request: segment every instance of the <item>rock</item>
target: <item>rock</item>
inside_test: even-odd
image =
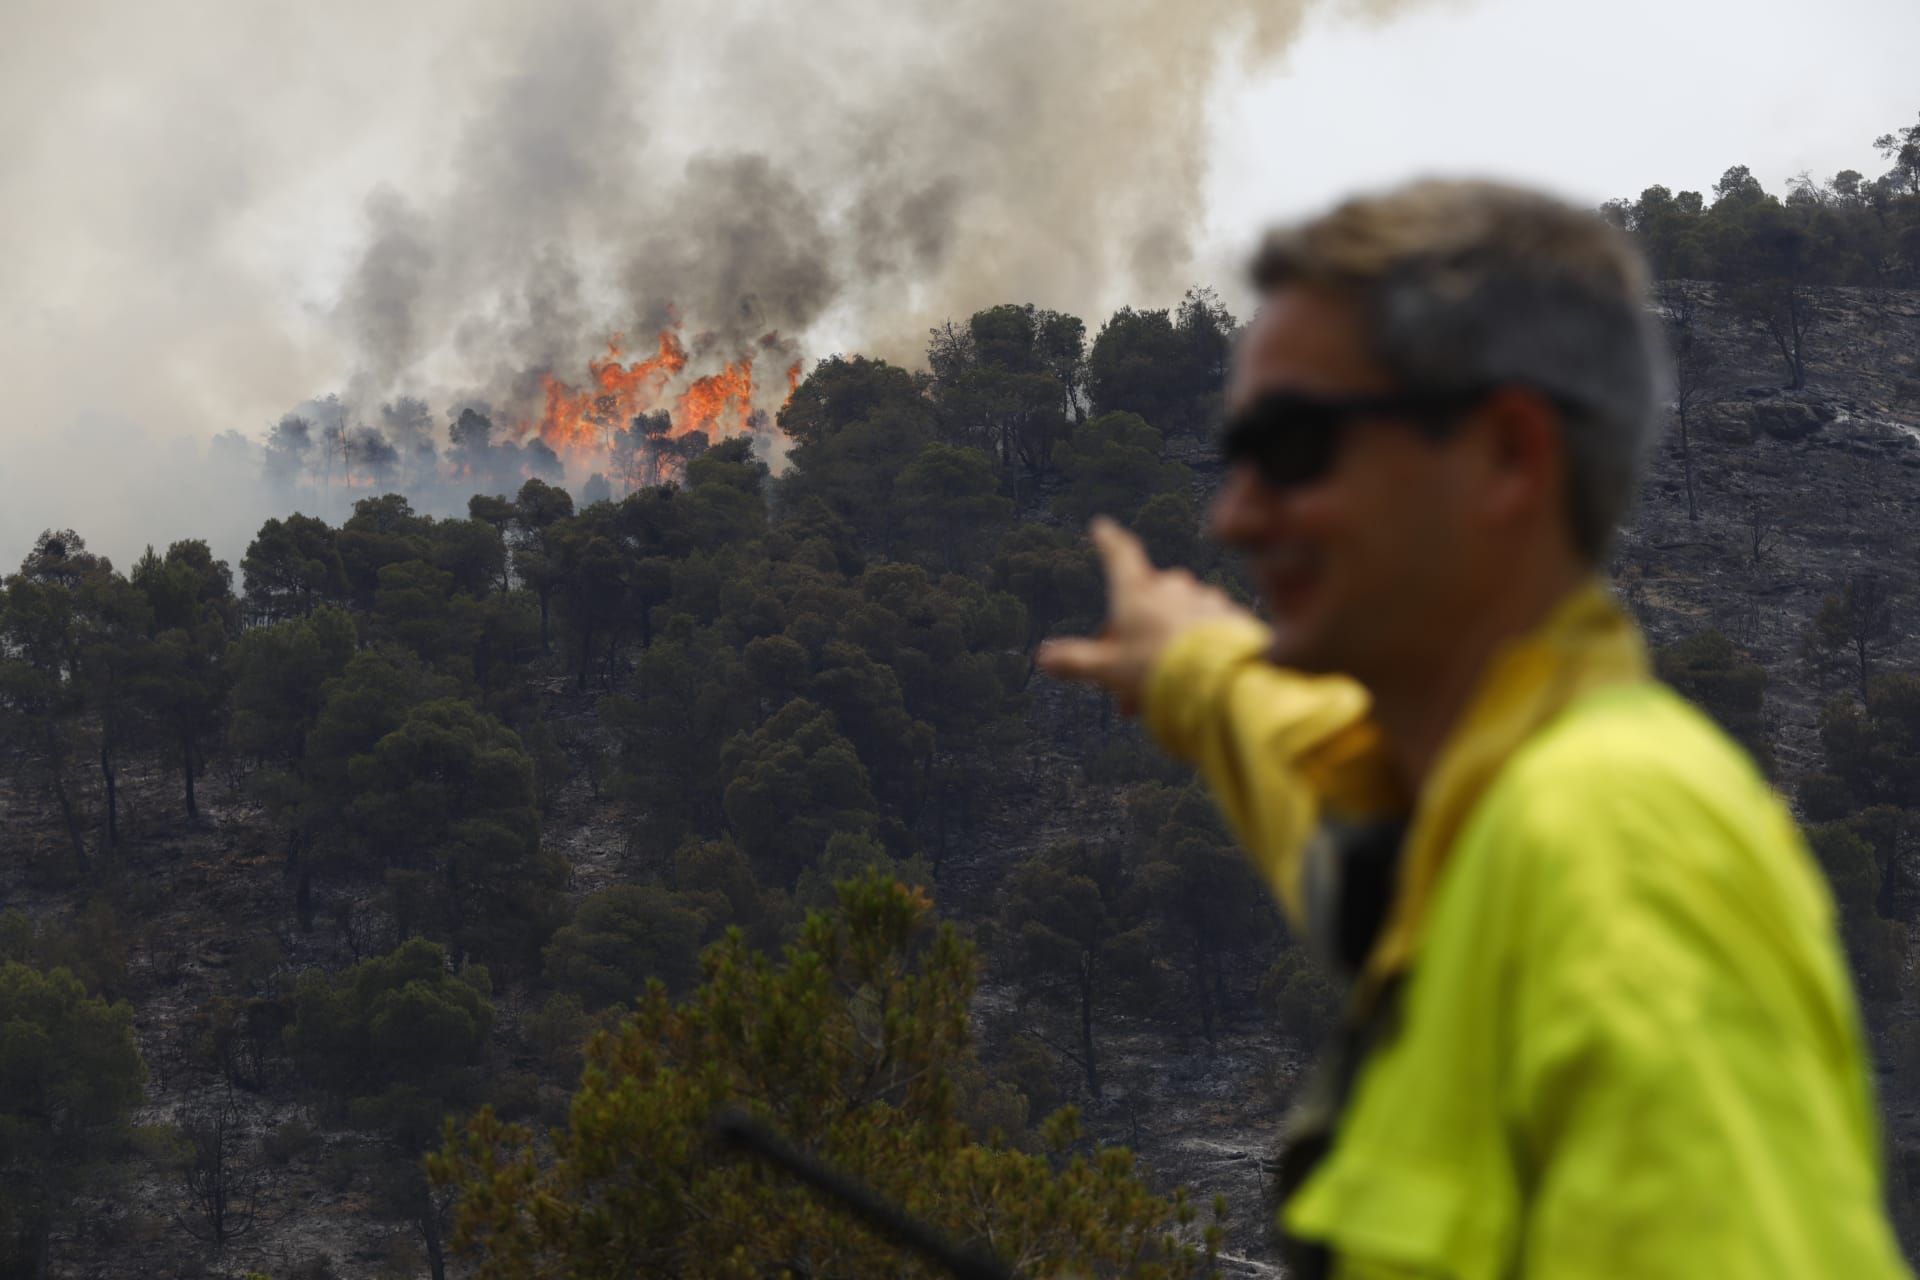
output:
[[[1778,400],[1754,404],[1750,411],[1754,424],[1759,430],[1776,439],[1792,441],[1802,439],[1821,429],[1836,416],[1830,405],[1791,400]]]

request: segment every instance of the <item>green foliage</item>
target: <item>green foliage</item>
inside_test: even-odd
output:
[[[1806,833],[1809,845],[1824,869],[1837,905],[1849,923],[1849,930],[1874,915],[1881,890],[1881,873],[1871,845],[1846,823],[1826,823],[1808,828]]]
[[[1767,677],[1765,669],[1737,650],[1729,639],[1716,630],[1701,631],[1655,653],[1655,668],[1660,677],[1702,708],[1747,749],[1765,771],[1772,772],[1773,760],[1764,712]]]
[[[923,450],[902,472],[895,486],[895,496],[901,506],[899,546],[905,556],[952,572],[978,562],[995,535],[1012,518],[1012,502],[998,493],[998,477],[988,457],[974,450],[934,443]]]
[[[271,1164],[284,1166],[310,1153],[321,1141],[319,1133],[306,1119],[297,1116],[271,1129],[261,1140],[261,1152]]]
[[[1284,951],[1262,979],[1260,995],[1282,1029],[1308,1043],[1317,1044],[1323,1042],[1337,1019],[1343,998],[1338,987],[1301,947],[1293,946]]]
[[[832,715],[808,700],[792,700],[751,735],[734,739],[722,754],[728,824],[741,849],[778,883],[788,884],[818,859],[835,833],[869,834],[878,822],[867,772],[852,744],[837,732]]]
[[[1163,953],[1177,958],[1187,970],[1189,1002],[1209,1043],[1214,1042],[1216,1016],[1228,1003],[1224,957],[1233,950],[1271,935],[1278,921],[1268,893],[1226,831],[1211,800],[1196,783],[1178,789],[1148,782],[1129,791],[1125,803],[1138,841],[1130,851],[1129,886],[1133,909],[1153,920]]]
[[[779,427],[798,446],[815,446],[852,424],[878,418],[895,418],[929,428],[932,416],[923,385],[914,375],[878,359],[833,356],[819,362],[797,389],[779,414]]]
[[[1802,638],[1801,659],[1807,670],[1824,681],[1834,676],[1851,677],[1864,701],[1874,665],[1895,638],[1892,589],[1883,577],[1870,573],[1849,575],[1841,591],[1826,596]]]
[[[1829,704],[1821,715],[1820,734],[1828,769],[1859,805],[1910,805],[1920,794],[1920,676],[1903,673],[1879,677],[1868,684],[1864,707],[1843,699]]]
[[[1158,993],[1152,923],[1136,913],[1141,900],[1129,894],[1124,863],[1118,855],[1077,841],[1060,843],[1014,866],[1002,887],[997,925],[1007,942],[1011,975],[1031,992],[1064,998],[1077,1014],[1077,1047],[1055,1046],[1079,1065],[1090,1093],[1100,1097],[1103,1085],[1093,1027],[1098,1004],[1121,992],[1150,999]]]
[[[478,1254],[478,1274],[488,1280],[548,1274],[667,1273],[690,1277],[807,1272],[840,1276],[913,1276],[929,1274],[803,1189],[716,1149],[704,1132],[721,1103],[748,1106],[804,1145],[957,1238],[979,1243],[1034,1274],[1197,1275],[1209,1264],[1214,1234],[1204,1255],[1176,1235],[1194,1217],[1183,1196],[1169,1203],[1146,1192],[1127,1153],[1111,1148],[1054,1162],[979,1141],[960,1120],[960,1070],[972,1061],[967,1018],[974,979],[972,952],[951,928],[933,928],[925,898],[878,879],[847,885],[838,913],[813,915],[779,964],[731,937],[710,953],[704,984],[682,1005],[655,987],[616,1032],[596,1038],[565,1129],[554,1134],[549,1156],[538,1154],[531,1134],[484,1111],[429,1163],[436,1181],[456,1191],[455,1245]],[[1049,1130],[1060,1147],[1074,1138],[1070,1113]]]
[[[343,610],[330,606],[320,608],[307,617],[249,630],[229,649],[228,662],[232,675],[231,741],[235,749],[286,764],[300,759],[307,734],[320,712],[325,684],[342,673],[358,645],[352,618]]]
[[[799,908],[809,910],[831,909],[837,899],[838,886],[848,881],[877,875],[921,892],[931,887],[932,877],[921,858],[900,859],[890,856],[882,844],[871,838],[842,831],[831,836],[819,860],[800,875],[793,896]]]
[[[717,894],[677,892],[655,886],[616,885],[590,895],[582,902],[572,922],[558,930],[544,951],[547,977],[564,992],[575,995],[589,1008],[630,1004],[653,979],[675,992],[685,991],[697,976],[699,950],[711,933],[714,921],[728,909],[725,898]]]
[[[62,969],[77,977],[90,993],[118,999],[128,993],[127,951],[128,925],[105,896],[94,896],[65,918],[42,917],[37,920],[16,908],[0,913],[0,962],[15,961],[46,971]]]
[[[245,603],[251,621],[269,623],[305,616],[321,604],[344,602],[348,595],[348,582],[335,530],[316,518],[296,514],[283,519],[267,519],[240,562],[246,580]]]
[[[782,482],[783,500],[800,504],[816,502],[853,530],[862,545],[890,556],[904,545],[902,522],[907,507],[897,487],[909,468],[934,439],[930,417],[924,409],[914,412],[883,412],[841,425],[816,440],[803,443],[790,454],[792,469]]]
[[[1031,650],[1040,640],[1063,626],[1093,619],[1103,604],[1102,583],[1091,552],[1084,539],[1062,530],[1024,523],[1015,528],[998,544],[992,564],[992,580],[995,587],[1010,594],[1026,610],[1027,630],[1024,647]]]
[[[417,926],[451,943],[457,952],[526,963],[551,930],[554,895],[565,874],[561,860],[542,851],[531,763],[516,734],[461,700],[443,699],[414,706],[394,729],[348,762],[352,828],[367,858],[382,861],[389,872],[417,873],[426,879],[425,918],[400,910],[401,931]]]
[[[469,966],[452,973],[442,947],[416,937],[387,955],[360,962],[333,978],[310,972],[299,978],[292,995],[293,1020],[285,1033],[287,1048],[305,1080],[328,1097],[351,1105],[354,1115],[390,1128],[402,1145],[421,1147],[438,1131],[442,1115],[467,1101],[478,1085],[494,1017],[489,976],[484,968]]]
[[[1707,279],[1723,283],[1726,297],[1758,342],[1777,351],[1786,387],[1805,387],[1815,338],[1825,318],[1815,287],[1837,285],[1910,285],[1920,281],[1920,194],[1912,180],[1912,127],[1877,138],[1876,145],[1895,167],[1874,181],[1848,169],[1821,183],[1804,174],[1788,183],[1784,199],[1767,192],[1746,166],[1732,166],[1715,185],[1711,202],[1697,192],[1673,192],[1663,186],[1648,187],[1636,200],[1612,200],[1601,212],[1640,237],[1658,277]]]
[[[126,1136],[127,1114],[142,1101],[146,1070],[133,1039],[131,1007],[88,996],[80,982],[63,968],[46,972],[9,960],[0,966],[0,1265],[11,1274],[31,1274],[52,1226],[81,1187],[89,1164],[110,1153]]]
[[[1055,501],[1055,509],[1062,517],[1079,524],[1103,513],[1130,524],[1148,500],[1161,494],[1184,494],[1192,482],[1189,470],[1179,463],[1162,461],[1163,442],[1160,432],[1137,414],[1115,412],[1088,420],[1076,427],[1069,438],[1054,449],[1054,463],[1068,480],[1068,486]]]

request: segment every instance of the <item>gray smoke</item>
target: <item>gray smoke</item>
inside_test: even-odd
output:
[[[1120,300],[1164,305],[1194,281],[1211,87],[1223,65],[1269,59],[1288,43],[1309,0],[826,0],[806,5],[675,6],[605,0],[431,0],[266,7],[241,0],[179,0],[164,6],[13,0],[0,51],[0,243],[34,249],[0,255],[0,341],[17,365],[8,436],[32,437],[16,459],[53,468],[79,448],[107,455],[87,492],[6,504],[4,545],[25,546],[42,523],[75,525],[123,558],[139,538],[212,535],[227,554],[282,496],[248,495],[231,473],[248,449],[175,444],[239,429],[258,464],[288,472],[297,435],[272,427],[302,397],[336,390],[345,415],[329,425],[306,411],[308,471],[329,447],[402,477],[447,448],[448,407],[486,400],[502,430],[534,404],[543,370],[577,381],[612,331],[641,351],[674,308],[694,350],[723,360],[778,332],[781,358],[830,341],[917,362],[928,325],[1001,301],[1030,301],[1099,319]],[[19,424],[76,422],[90,409],[81,437]],[[1386,10],[1393,0],[1346,0],[1345,10]]]

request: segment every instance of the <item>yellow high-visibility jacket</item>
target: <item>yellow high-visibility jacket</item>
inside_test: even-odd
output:
[[[1393,902],[1354,996],[1365,1002],[1396,979],[1394,1028],[1362,1063],[1329,1153],[1281,1212],[1288,1232],[1331,1249],[1339,1277],[1582,1278],[1834,1277],[1855,1280],[1908,1275],[1884,1213],[1876,1116],[1860,1025],[1825,885],[1785,809],[1743,753],[1682,699],[1650,678],[1639,636],[1596,581],[1494,660],[1414,805]],[[1211,622],[1178,638],[1151,675],[1143,712],[1162,746],[1199,766],[1248,851],[1298,920],[1304,850],[1320,819],[1390,811],[1397,803],[1362,689],[1347,680],[1287,673],[1263,661],[1269,633],[1251,621]]]

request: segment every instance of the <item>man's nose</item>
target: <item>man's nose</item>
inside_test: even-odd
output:
[[[1263,483],[1254,467],[1242,461],[1232,466],[1209,508],[1207,525],[1209,535],[1216,543],[1231,547],[1246,547],[1260,544],[1270,536],[1281,496]]]

